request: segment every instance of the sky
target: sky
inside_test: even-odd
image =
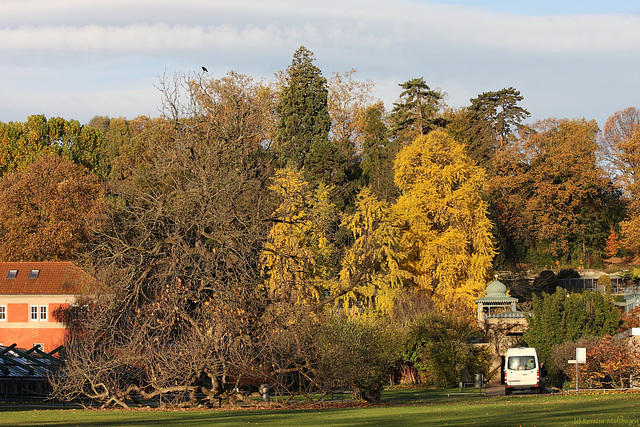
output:
[[[640,3],[634,0],[503,0],[497,1],[451,0],[320,0],[0,0],[0,122],[25,121],[29,115],[38,114],[87,122],[96,115],[132,118],[141,115],[156,117],[161,114],[161,96],[158,88],[160,77],[201,72],[202,65],[209,70],[208,76],[218,78],[232,70],[259,79],[273,80],[276,72],[287,68],[296,49],[303,45],[313,52],[324,77],[355,68],[358,79],[375,82],[374,94],[390,109],[400,94],[399,83],[422,76],[430,87],[445,91],[449,107],[466,107],[471,99],[484,92],[514,87],[525,97],[521,105],[531,113],[530,122],[552,117],[595,119],[602,128],[607,118],[617,111],[640,104]]]

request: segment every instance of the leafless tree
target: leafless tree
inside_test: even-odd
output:
[[[87,397],[112,405],[127,406],[131,400],[164,397],[165,402],[193,404],[197,396],[213,404],[231,403],[235,399],[237,383],[254,364],[255,341],[262,332],[257,325],[266,307],[258,255],[269,226],[267,219],[274,207],[267,191],[270,167],[264,148],[271,126],[268,88],[233,73],[220,80],[177,79],[161,82],[168,118],[140,120],[132,146],[123,151],[117,163],[121,179],[107,183],[111,203],[110,222],[88,253],[84,264],[104,285],[86,304],[89,308],[71,335],[67,348],[67,364],[54,390],[62,398]]]

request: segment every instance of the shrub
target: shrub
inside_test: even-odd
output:
[[[393,332],[389,326],[379,321],[375,322],[367,319],[350,319],[343,317],[335,317],[324,326],[319,337],[320,358],[319,363],[319,377],[325,389],[346,388],[352,391],[356,400],[378,401],[383,387],[387,382],[388,376],[399,355],[398,334]]]
[[[579,347],[586,348],[586,364],[578,365],[579,387],[584,388],[614,388],[618,389],[630,387],[631,378],[637,377],[640,372],[640,349],[628,340],[621,340],[615,339],[610,336],[583,339],[576,342],[561,344],[553,348],[555,383],[566,383],[569,379],[575,388],[576,366],[566,361],[575,359],[575,349]]]
[[[470,372],[481,372],[488,376],[489,368],[485,360],[486,352],[479,349],[474,353],[473,347],[469,342],[480,333],[462,319],[451,316],[445,316],[434,314],[428,314],[416,319],[408,328],[408,337],[403,356],[405,363],[413,364],[418,371],[422,380],[430,386],[439,387],[449,387],[457,385],[461,378],[462,371],[466,369]]]

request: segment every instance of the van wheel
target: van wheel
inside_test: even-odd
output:
[[[536,394],[542,394],[542,390],[539,386],[537,389],[536,387]]]
[[[512,389],[506,388],[505,389],[505,396],[506,394],[508,396],[512,394]]]

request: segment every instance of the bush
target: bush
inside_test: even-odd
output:
[[[356,400],[378,401],[383,387],[387,382],[391,370],[399,356],[399,343],[398,334],[393,332],[389,326],[380,321],[376,322],[365,319],[350,319],[343,317],[337,317],[330,320],[322,329],[319,339],[320,356],[319,365],[319,377],[324,389],[347,388],[352,391]]]
[[[553,353],[555,381],[566,385],[567,380],[571,380],[573,388],[575,385],[576,366],[566,362],[575,358],[575,349],[579,347],[586,348],[586,364],[578,366],[579,374],[580,388],[614,388],[618,389],[631,387],[630,378],[637,377],[640,372],[640,350],[628,340],[618,340],[608,336],[603,337],[583,339],[573,343],[566,343],[554,347]]]
[[[408,328],[408,338],[403,357],[405,363],[412,364],[418,371],[422,380],[430,386],[442,388],[456,386],[461,379],[461,372],[466,369],[470,372],[481,372],[487,376],[489,369],[486,359],[486,351],[479,349],[475,352],[470,342],[472,338],[478,336],[479,332],[463,320],[452,316],[447,317],[435,314],[427,314],[415,320]]]

